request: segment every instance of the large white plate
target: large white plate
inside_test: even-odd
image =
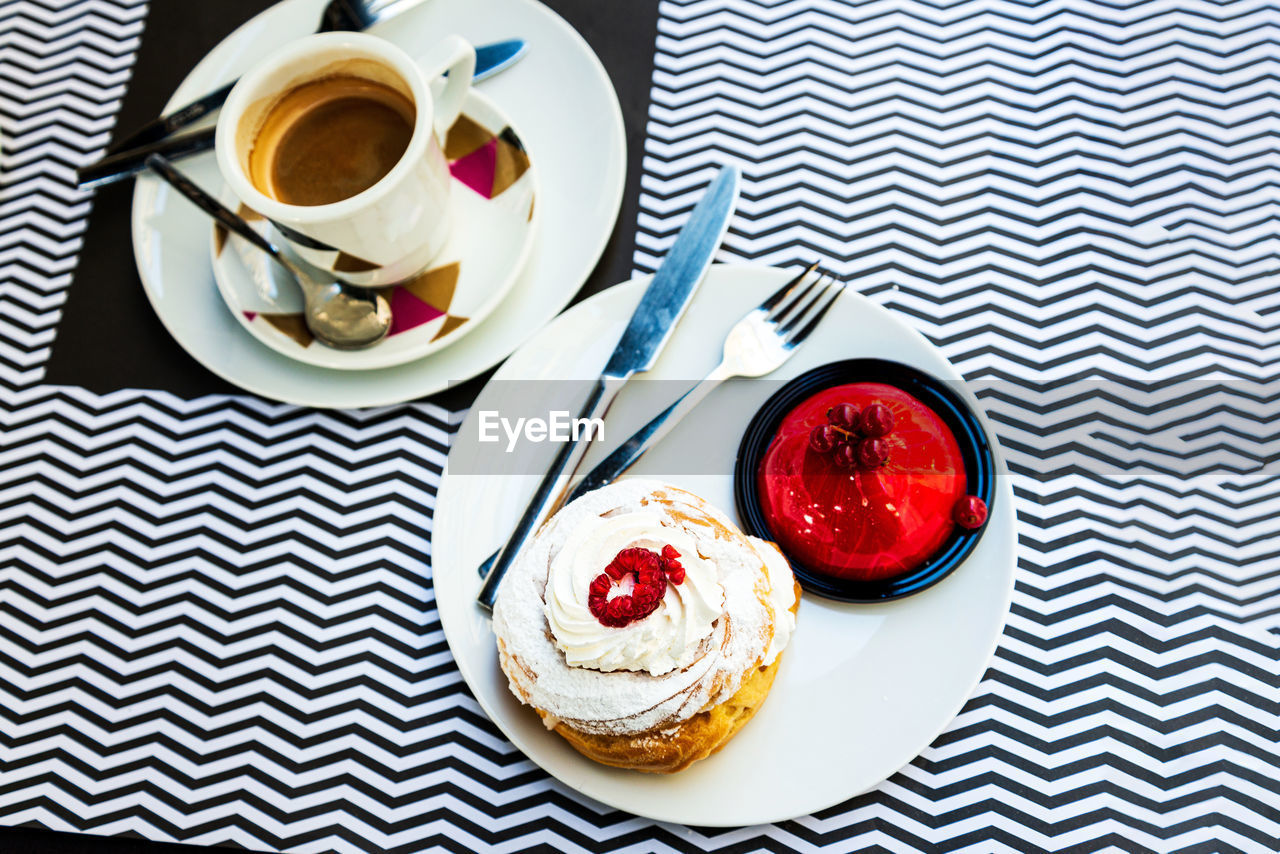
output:
[[[514,699],[499,668],[489,621],[473,601],[481,583],[475,569],[509,531],[536,485],[537,477],[454,473],[447,467],[438,493],[432,542],[433,579],[442,626],[462,674],[482,707],[519,749],[566,785],[614,807],[659,820],[703,826],[735,826],[779,821],[821,810],[870,789],[909,762],[941,733],[980,681],[1002,631],[1011,596],[1015,560],[1014,499],[1002,467],[989,526],[974,554],[948,578],[914,597],[875,605],[842,604],[810,596],[802,601],[795,637],[784,656],[773,690],[759,713],[721,752],[674,776],[657,776],[608,768],[584,759]],[[629,473],[633,476],[659,477],[703,496],[733,516],[732,470],[741,431],[778,384],[735,380],[719,388]],[[600,373],[648,279],[608,289],[561,316],[512,355],[493,379],[592,378]],[[845,358],[876,357],[907,363],[947,380],[961,377],[933,346],[889,312],[852,293],[839,302],[820,328],[773,379],[785,380],[818,365]],[[715,267],[649,377],[696,380],[717,361],[723,337],[736,320],[792,274],[767,268]],[[635,404],[653,397],[625,389],[606,421],[610,440],[587,457],[588,466],[652,415]],[[721,474],[681,475],[679,447],[708,431],[723,435],[704,470]],[[481,410],[501,410],[501,396],[511,389],[487,385],[460,430],[469,435]]]
[[[420,360],[386,369],[353,373],[300,364],[254,340],[222,304],[210,269],[207,218],[158,179],[143,176],[137,181],[132,218],[135,256],[146,292],[160,319],[181,346],[212,372],[247,390],[275,399],[307,405],[344,408],[383,405],[426,395],[473,376],[497,363],[565,306],[596,264],[616,221],[625,180],[625,138],[620,108],[609,78],[591,49],[567,23],[536,0],[432,0],[370,31],[413,52],[451,32],[478,44],[519,36],[529,41],[529,54],[514,67],[477,86],[511,117],[539,171],[539,235],[525,270],[499,307],[458,343]],[[238,75],[280,44],[314,30],[326,0],[284,0],[240,27],[198,64],[168,102],[171,109]],[[181,161],[181,168],[214,194],[223,186],[211,153]]]

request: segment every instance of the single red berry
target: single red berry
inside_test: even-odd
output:
[[[638,594],[633,595],[633,619],[636,620],[642,619],[657,610],[661,602],[661,595],[658,591],[645,589],[643,597]]]
[[[621,550],[615,558],[628,572],[638,572],[652,565],[656,556],[647,549],[636,547]]]
[[[986,521],[988,514],[988,509],[985,502],[979,497],[968,495],[959,499],[953,507],[952,517],[954,522],[960,526],[969,529],[975,529],[981,527]]]
[[[852,430],[858,425],[859,413],[857,407],[848,403],[841,403],[829,408],[827,415],[829,423],[834,426]]]
[[[644,588],[637,588],[643,596],[646,609],[644,617],[658,609],[659,604],[662,604],[662,599],[667,593],[667,571],[655,573],[653,579],[646,579]]]
[[[855,447],[851,444],[847,442],[841,442],[836,448],[833,457],[835,465],[840,468],[852,468],[856,464],[857,458]]]
[[[809,444],[812,449],[819,453],[827,453],[831,451],[839,440],[839,434],[833,426],[828,424],[816,426],[810,431]]]
[[[859,428],[864,435],[872,438],[884,436],[891,432],[894,427],[894,417],[891,410],[882,404],[877,403],[869,405],[862,413],[859,422]]]
[[[661,568],[665,576],[662,586],[663,593],[665,590],[665,584],[668,580],[673,584],[679,584],[683,582],[685,575],[684,568],[679,561],[680,553],[672,546],[668,544],[662,548]]]
[[[857,462],[860,468],[872,469],[883,465],[888,459],[888,445],[882,438],[866,438],[859,442],[856,451]]]
[[[605,595],[593,595],[588,597],[588,606],[590,611],[600,622],[604,623],[607,615],[607,600]]]

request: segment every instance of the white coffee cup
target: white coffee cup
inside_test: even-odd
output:
[[[451,224],[449,202],[451,181],[441,141],[460,113],[475,67],[475,49],[459,36],[448,36],[417,61],[386,40],[360,33],[328,33],[304,37],[285,46],[241,77],[222,109],[216,132],[216,156],[223,178],[245,206],[272,221],[294,250],[309,263],[355,285],[380,286],[403,281],[427,267],[444,246]],[[412,101],[417,114],[408,147],[394,167],[371,187],[351,197],[328,204],[309,206],[286,204],[260,191],[250,178],[249,156],[263,122],[279,98],[303,83],[336,75],[362,76],[397,90]],[[433,96],[431,82],[448,72],[438,95]]]

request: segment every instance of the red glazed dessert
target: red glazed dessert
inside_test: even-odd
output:
[[[954,510],[966,494],[965,466],[960,449],[950,429],[933,410],[906,391],[880,383],[857,383],[832,387],[810,397],[783,417],[757,471],[761,509],[774,538],[785,553],[814,571],[842,579],[869,581],[896,577],[919,566],[938,550],[955,529]]]

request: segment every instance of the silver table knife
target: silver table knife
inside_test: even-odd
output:
[[[636,308],[613,353],[582,408],[579,418],[602,420],[622,386],[633,374],[651,369],[706,272],[724,236],[738,196],[739,172],[736,167],[724,167],[695,207]],[[500,582],[525,543],[556,507],[562,478],[571,478],[587,449],[586,430],[580,440],[563,444],[506,544],[493,557],[477,600],[484,609],[492,610]]]

